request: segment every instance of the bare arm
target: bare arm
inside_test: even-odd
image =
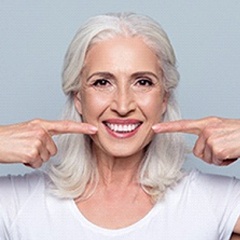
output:
[[[44,161],[50,160],[48,159],[57,153],[57,148],[51,136],[69,133],[88,134],[92,134],[96,133],[97,129],[93,126],[89,124],[83,123],[79,123],[71,121],[47,121],[38,119],[36,120],[30,121],[22,123],[5,126],[0,126],[0,163],[23,163],[30,166],[34,168],[40,167]]]

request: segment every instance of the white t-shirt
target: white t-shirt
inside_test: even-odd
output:
[[[196,171],[190,172],[174,189],[169,189],[164,199],[155,205],[152,209],[143,219],[128,227],[115,230],[105,229],[97,226],[87,220],[80,212],[72,199],[58,199],[51,194],[48,189],[48,179],[46,175],[38,171],[22,176],[0,177],[0,240],[7,240],[89,240],[180,240],[227,240],[229,239],[240,212],[240,181],[230,178],[203,174]]]

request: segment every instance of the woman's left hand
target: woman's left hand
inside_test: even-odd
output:
[[[155,133],[161,133],[181,132],[185,133],[194,134],[198,136],[197,140],[194,147],[193,152],[195,156],[202,159],[206,162],[211,164],[222,165],[228,165],[237,160],[240,156],[240,120],[220,118],[216,117],[210,117],[197,120],[182,120],[170,122],[165,122],[157,124],[152,127]]]

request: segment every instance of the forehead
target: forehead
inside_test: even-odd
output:
[[[114,38],[96,43],[90,48],[86,56],[85,61],[84,68],[88,71],[86,72],[101,71],[126,72],[143,71],[151,71],[155,73],[159,72],[160,68],[158,59],[156,55],[152,49],[146,45],[142,39],[138,37],[114,37]]]

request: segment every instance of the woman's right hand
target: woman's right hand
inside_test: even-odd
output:
[[[57,152],[57,148],[52,138],[55,135],[72,133],[79,134],[94,134],[97,132],[97,128],[89,124],[85,123],[79,123],[72,121],[49,121],[38,119],[22,123],[4,126],[0,126],[0,163],[22,163],[33,168],[37,168],[41,166],[43,162],[45,162],[49,160],[51,156],[54,156]]]

